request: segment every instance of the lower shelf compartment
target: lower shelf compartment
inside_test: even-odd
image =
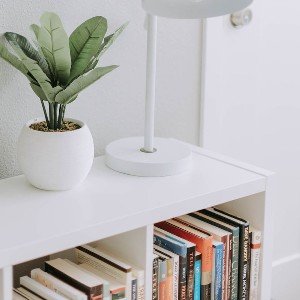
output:
[[[88,245],[94,248],[100,248],[110,255],[114,256],[127,263],[136,266],[144,271],[144,281],[145,299],[149,300],[153,298],[153,292],[152,288],[153,284],[153,237],[154,227],[152,223],[150,225],[110,237],[92,242]],[[263,233],[264,229],[265,193],[254,194],[254,195],[238,199],[216,206],[216,208],[223,210],[244,219],[248,220],[252,225]],[[14,288],[19,287],[20,277],[25,276],[30,276],[30,270],[37,268],[44,269],[44,261],[53,260],[58,258],[67,259],[77,264],[74,248],[72,248],[40,258],[14,266]],[[260,275],[263,267],[263,253],[264,248],[262,246],[261,251]],[[260,299],[261,289],[261,284],[259,284],[257,299]],[[259,276],[257,282],[261,282],[261,276]],[[198,208],[202,208],[200,203]],[[174,215],[175,218],[179,216]],[[169,298],[164,299],[169,300]]]

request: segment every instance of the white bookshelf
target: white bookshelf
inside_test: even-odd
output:
[[[125,258],[146,269],[146,299],[151,300],[152,270],[152,244],[153,224],[166,219],[209,207],[218,205],[249,220],[256,227],[262,230],[264,236],[260,280],[260,300],[270,300],[271,262],[271,229],[272,173],[222,156],[191,145],[193,152],[193,167],[190,172],[173,177],[155,178],[145,178],[129,176],[112,171],[105,166],[103,157],[96,158],[91,172],[87,180],[77,189],[66,192],[47,192],[36,189],[29,185],[23,176],[0,180],[0,300],[10,300],[12,285],[12,266],[24,262],[48,255],[68,255],[72,252],[58,253],[86,243],[100,243],[111,251],[120,251]]]

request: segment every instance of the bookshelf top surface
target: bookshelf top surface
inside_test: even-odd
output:
[[[64,192],[47,192],[36,189],[28,184],[23,176],[0,180],[0,267],[18,263],[96,240],[200,209],[230,201],[239,198],[264,191],[267,177],[271,173],[213,154],[208,151],[193,146],[193,167],[191,171],[184,174],[171,177],[155,178],[149,178],[135,177],[118,173],[107,168],[104,164],[104,158],[100,157],[95,160],[92,170],[86,181],[75,190]]]

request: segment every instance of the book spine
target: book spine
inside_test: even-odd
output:
[[[242,240],[240,244],[240,257],[241,255],[240,262],[240,267],[239,271],[240,273],[239,294],[239,299],[244,300],[248,300],[249,296],[249,292],[250,274],[249,270],[250,268],[250,246],[249,229],[249,225],[245,225],[244,227],[243,225],[243,236]]]
[[[186,274],[187,258],[182,256],[180,256],[179,259],[179,280],[178,282],[179,290],[178,294],[179,300],[186,300],[186,294],[187,290],[186,283]]]
[[[219,245],[215,247],[215,276],[214,281],[215,279],[214,290],[214,299],[217,300],[222,300],[222,284],[223,264],[223,251],[224,245]]]
[[[196,300],[201,300],[201,254],[200,254],[195,257],[194,272],[194,294],[193,299]]]
[[[178,300],[178,294],[179,284],[178,286],[179,280],[179,257],[178,255],[173,258],[173,300]]]
[[[166,260],[164,261],[159,261],[159,274],[158,278],[159,294],[159,300],[167,300],[167,284],[166,280],[167,276],[167,264]]]
[[[216,269],[215,271],[216,263],[215,265],[216,251],[215,246],[213,246],[213,250],[212,259],[213,259],[212,266],[212,276],[211,291],[212,291],[211,294],[211,300],[215,300],[215,283]]]
[[[227,299],[230,300],[231,300],[232,282],[232,263],[233,245],[233,238],[231,233],[229,236],[228,242],[229,244],[228,262],[228,275],[227,292]]]
[[[173,260],[172,258],[168,258],[166,262],[167,266],[167,270],[166,287],[166,291],[167,299],[169,300],[173,299]]]
[[[256,300],[258,297],[259,272],[260,264],[261,241],[261,232],[259,231],[254,231],[250,233],[251,243],[251,260],[250,281],[250,288],[249,299],[252,300]]]
[[[158,257],[155,257],[153,260],[153,265],[152,282],[152,300],[158,300],[158,271],[159,267],[158,262]]]
[[[55,268],[46,262],[45,263],[45,271],[66,283],[83,292],[87,295],[89,300],[98,300],[103,299],[103,285],[101,284],[97,286],[90,288],[84,285],[66,274],[59,270]]]
[[[210,300],[211,298],[211,283],[212,279],[211,275],[212,271],[212,239],[208,240],[205,240],[203,244],[202,259],[202,276],[201,285],[202,283],[201,290],[201,299],[206,300]]]
[[[232,237],[233,241],[232,252],[232,274],[231,293],[231,300],[238,300],[238,275],[239,269],[238,271],[239,261],[239,228],[232,230]]]
[[[187,250],[187,300],[193,300],[194,286],[194,270],[195,252],[195,247],[189,247]]]
[[[137,278],[133,278],[132,280],[131,297],[132,300],[137,300]]]
[[[187,274],[186,270],[187,266],[187,257],[184,255],[179,255],[179,254],[179,252],[181,252],[179,248],[175,250],[172,244],[159,236],[154,235],[154,244],[172,252],[178,254],[179,256],[179,267],[178,288],[178,299],[181,300],[186,300],[186,282]]]
[[[127,299],[131,299],[131,280],[132,282],[131,273],[126,273],[113,266],[106,260],[104,261],[93,256],[93,253],[89,251],[89,253],[82,247],[78,247],[76,248],[75,249],[75,256],[78,263],[85,263],[89,265],[97,270],[99,270],[113,277],[119,281],[121,283],[126,285],[126,297]]]
[[[223,259],[222,278],[222,300],[227,300],[227,290],[226,288],[228,280],[228,273],[227,275],[228,269],[228,263],[227,265],[228,259],[228,252],[229,244],[227,236],[226,238],[225,236],[222,240],[224,246],[223,249]]]

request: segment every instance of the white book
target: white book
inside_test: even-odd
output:
[[[43,300],[42,298],[35,295],[30,291],[22,287],[18,287],[20,288],[17,288],[17,293],[18,293],[24,297],[25,299],[30,300]]]
[[[145,298],[144,292],[145,290],[145,273],[143,269],[137,266],[133,263],[132,262],[125,259],[124,260],[121,254],[118,257],[125,263],[130,266],[131,266],[132,272],[132,276],[136,278],[137,280],[137,299],[140,300],[144,300]],[[100,249],[99,250],[104,252],[104,253],[108,254],[108,252],[100,247],[96,247],[96,249]],[[109,254],[112,255],[110,256],[116,257],[115,252],[114,255]]]
[[[249,300],[256,300],[258,297],[259,274],[260,264],[261,242],[261,231],[256,229],[251,226],[250,227],[250,238],[251,256],[250,277],[250,283],[249,296]]]
[[[31,300],[22,293],[15,289],[13,291],[13,295],[12,299],[15,300],[25,300],[23,299],[27,300],[25,299],[29,300],[27,299]]]
[[[113,295],[120,294],[124,293],[124,297],[125,295],[126,286],[118,281],[113,277],[105,273],[100,270],[95,269],[88,264],[86,263],[82,263],[84,264],[80,264],[79,266],[86,270],[94,273],[95,274],[108,282],[109,282],[110,295]]]
[[[24,276],[20,278],[20,284],[24,289],[28,289],[34,293],[35,294],[47,300],[68,300],[68,298],[62,296],[45,287],[45,286],[39,283],[31,278],[27,276]]]
[[[163,253],[169,257],[173,259],[173,300],[178,300],[178,294],[179,270],[179,255],[178,255],[159,246],[155,245],[154,246],[154,250],[155,250],[160,253]]]
[[[35,269],[31,271],[31,278],[53,291],[60,295],[61,295],[71,300],[87,300],[87,295],[62,281],[51,275],[45,272],[40,269]]]
[[[89,266],[91,268],[86,268],[80,265],[74,263],[67,259],[64,260],[82,270],[88,274],[95,277],[98,281],[99,279],[99,283],[103,285],[103,297],[104,299],[108,299],[110,296],[110,289],[109,282],[96,274],[96,273],[92,271],[96,269],[93,269],[93,268]]]
[[[76,247],[75,252],[76,258],[78,263],[86,263],[90,265],[94,268],[103,272],[113,277],[121,283],[126,286],[126,298],[131,300],[132,275],[132,269],[130,265],[126,264],[119,260],[109,255],[98,249],[92,247],[88,245],[83,245],[85,246]]]
[[[65,260],[60,258],[59,258],[48,261],[45,262],[45,270],[52,275],[65,282],[69,284],[83,292],[89,297],[100,298],[103,296],[103,285],[99,281],[99,279],[95,276],[91,275]]]

